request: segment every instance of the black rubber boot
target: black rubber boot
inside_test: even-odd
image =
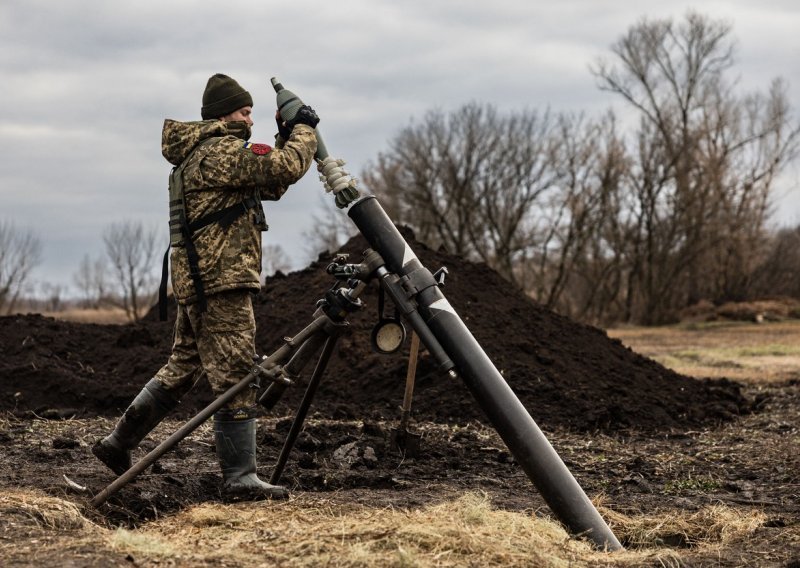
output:
[[[256,420],[246,411],[221,410],[214,415],[215,444],[223,475],[222,496],[230,500],[253,500],[266,498],[279,499],[288,498],[289,492],[286,488],[267,483],[258,478],[256,474]]]
[[[115,473],[119,476],[131,467],[131,452],[141,441],[179,402],[167,391],[157,379],[151,379],[131,403],[110,435],[94,444],[92,448],[92,453]]]

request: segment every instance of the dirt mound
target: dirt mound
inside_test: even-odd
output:
[[[534,418],[545,428],[562,427],[584,431],[599,429],[684,430],[727,419],[748,410],[738,385],[729,381],[701,381],[676,374],[630,350],[598,329],[577,323],[545,309],[517,291],[487,266],[428,248],[404,233],[421,260],[431,271],[446,265],[449,271],[444,293]],[[59,415],[117,415],[167,358],[171,340],[171,323],[159,323],[153,314],[138,325],[112,326],[65,323],[37,316],[0,317],[0,410],[31,410]],[[321,417],[376,420],[396,417],[403,392],[408,344],[400,353],[388,357],[370,351],[369,333],[377,318],[377,283],[373,283],[362,296],[368,307],[350,317],[351,330],[340,339],[312,408]],[[310,322],[316,303],[335,282],[324,270],[333,256],[326,253],[304,270],[270,278],[255,303],[258,326],[257,344],[263,353],[271,353],[286,335],[293,335]],[[437,374],[423,351],[420,358],[413,414],[418,419],[452,422],[484,419],[464,385]],[[181,404],[185,415],[210,400],[210,390],[203,384]],[[275,411],[288,414],[298,405],[304,385],[292,387]],[[355,237],[341,249],[357,262],[367,245],[363,237]]]
[[[5,317],[0,319],[0,408],[4,410],[32,411],[50,418],[54,413],[62,417],[74,415],[114,414],[127,405],[144,380],[165,362],[170,350],[170,331],[167,325],[127,325],[123,326],[69,323],[35,315]]]

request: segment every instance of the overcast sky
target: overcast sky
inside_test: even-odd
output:
[[[268,79],[275,75],[318,111],[329,151],[348,162],[348,169],[357,176],[401,128],[431,109],[451,110],[471,101],[495,103],[501,110],[529,108],[596,113],[619,103],[598,89],[588,65],[609,54],[609,47],[642,16],[682,18],[688,9],[731,22],[738,45],[736,67],[741,89],[766,91],[772,77],[785,77],[796,116],[800,107],[800,4],[795,0],[658,1],[596,0],[494,0],[487,2],[446,0],[230,1],[225,2],[69,0],[0,0],[0,218],[37,231],[42,242],[44,261],[34,275],[36,281],[70,285],[83,255],[101,256],[103,227],[125,218],[161,226],[167,246],[167,165],[159,150],[163,119],[198,120],[206,78],[219,71],[235,77],[255,97],[253,141],[273,141],[275,98]],[[265,243],[280,244],[293,258],[293,269],[305,266],[311,258],[302,240],[324,192],[313,170],[279,202],[268,204]],[[797,166],[783,177],[776,224],[800,224],[799,176]]]

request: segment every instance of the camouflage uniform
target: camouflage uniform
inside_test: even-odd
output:
[[[250,294],[260,289],[261,254],[261,233],[266,227],[260,207],[240,216],[226,229],[214,222],[198,230],[193,237],[199,258],[199,267],[207,304],[205,312],[198,307],[194,284],[190,276],[185,246],[173,247],[171,252],[172,286],[178,305],[173,351],[167,363],[156,375],[156,379],[177,399],[188,391],[203,368],[216,396],[237,383],[248,373],[255,355],[255,322]],[[316,148],[316,139],[313,128],[298,124],[287,141],[278,138],[275,149],[263,144],[252,144],[237,136],[237,124],[214,120],[183,122],[166,120],[162,136],[162,153],[169,162],[177,166],[189,157],[183,172],[186,214],[188,223],[252,197],[262,200],[276,200],[310,168]],[[229,404],[229,409],[253,405],[255,393],[249,388]]]
[[[173,289],[178,303],[173,351],[167,363],[144,387],[129,405],[111,433],[91,446],[93,455],[120,476],[131,467],[132,452],[172,409],[204,370],[216,396],[244,379],[253,365],[255,326],[251,295],[260,289],[261,233],[266,227],[261,200],[278,200],[291,184],[299,180],[309,169],[318,145],[314,129],[319,119],[311,107],[301,106],[290,124],[280,120],[276,148],[248,142],[253,101],[250,93],[229,76],[218,73],[209,78],[203,94],[202,121],[190,122],[165,121],[162,136],[162,154],[174,165],[169,184],[169,217]],[[256,420],[249,408],[254,404],[255,390],[248,389],[214,414],[214,440],[223,478],[222,495],[229,499],[288,498],[288,490],[258,479],[256,460]]]

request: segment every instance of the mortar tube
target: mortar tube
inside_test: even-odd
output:
[[[418,311],[449,356],[455,362],[458,373],[489,420],[556,516],[572,534],[587,537],[600,549],[621,550],[622,546],[530,415],[437,286],[430,286],[417,293]],[[401,277],[424,268],[374,196],[369,196],[357,201],[350,209],[348,214],[371,246],[381,255],[389,269]]]

